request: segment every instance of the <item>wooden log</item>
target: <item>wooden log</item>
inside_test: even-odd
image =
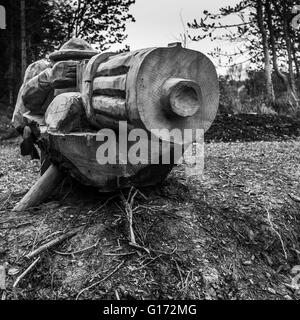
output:
[[[22,199],[12,210],[16,212],[26,210],[31,207],[39,205],[43,201],[50,195],[63,179],[63,175],[56,166],[52,164],[42,176],[38,180],[28,192]]]
[[[167,129],[171,131],[174,129],[202,129],[206,132],[214,120],[217,112],[219,99],[219,88],[216,70],[213,64],[206,56],[199,52],[178,47],[170,48],[159,48],[149,49],[147,53],[140,54],[135,55],[132,65],[127,75],[126,90],[126,102],[128,115],[132,123],[138,122],[149,131],[154,128],[159,129]],[[184,99],[178,98],[176,104],[178,108],[173,108],[169,100],[169,105],[162,107],[162,101],[164,93],[163,87],[171,78],[189,82],[183,95]],[[193,116],[184,116],[184,109],[190,109],[192,103],[185,103],[194,100],[199,105],[186,113]],[[176,109],[172,116],[166,113],[166,107],[170,107],[173,111]],[[175,92],[181,92],[175,88]],[[201,100],[199,93],[201,90]],[[192,113],[197,109],[196,113]]]
[[[126,75],[118,75],[118,76],[96,77],[93,82],[93,93],[96,94],[113,96],[125,98],[126,94],[125,95],[126,85]]]
[[[74,236],[78,233],[79,229],[76,229],[60,236],[42,245],[33,251],[29,253],[25,256],[28,259],[30,259],[38,255],[44,251],[49,249],[61,243],[61,242]]]
[[[102,96],[93,96],[92,101],[93,106],[96,112],[105,115],[113,117],[114,119],[121,120],[127,120],[127,116],[126,105],[125,99],[106,96],[100,95]]]
[[[106,143],[105,141],[99,141],[97,133],[75,133],[65,134],[50,132],[49,138],[51,149],[55,151],[52,155],[53,160],[63,163],[63,159],[67,161],[69,173],[84,184],[94,186],[103,192],[110,192],[115,190],[129,187],[133,185],[139,187],[153,185],[165,179],[166,176],[174,165],[172,159],[170,165],[161,165],[141,164],[133,165],[129,162],[125,164],[119,162],[121,155],[120,145],[117,136],[116,153],[116,163],[112,164],[99,164],[99,147]],[[100,118],[98,121],[112,121],[100,115],[95,115]],[[136,143],[132,141],[128,141],[128,150]],[[149,152],[149,164],[152,156],[151,152]],[[115,119],[115,125],[120,124]],[[108,128],[105,123],[103,128]],[[162,150],[167,153],[170,151]]]

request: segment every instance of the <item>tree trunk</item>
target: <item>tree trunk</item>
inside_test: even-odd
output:
[[[262,1],[261,0],[257,0],[257,20],[259,29],[262,36],[262,41],[264,56],[265,70],[265,74],[267,91],[267,95],[268,103],[272,105],[274,104],[275,100],[274,90],[272,80],[272,76],[271,59],[269,49],[268,41],[268,37],[266,29],[264,25],[264,18]]]
[[[14,55],[15,49],[15,44],[14,27],[13,14],[14,12],[12,7],[12,3],[11,2],[9,9],[10,14],[9,19],[8,27],[9,29],[9,46],[8,53],[9,57],[8,76],[8,81],[9,101],[9,105],[10,107],[14,107],[14,102],[15,82],[15,59]]]
[[[289,36],[287,10],[286,4],[284,2],[283,26],[284,34],[284,38],[286,43],[286,47],[288,56],[288,61],[289,77],[289,81],[293,96],[293,97],[295,99],[296,109],[300,108],[299,107],[299,99],[296,87],[294,72],[293,68],[293,64],[292,47],[290,36]]]
[[[295,65],[296,71],[296,78],[299,79],[300,73],[299,64],[297,54],[295,49],[295,45],[296,44],[292,43],[292,47],[293,59]]]
[[[298,94],[297,93],[295,84],[295,80],[293,72],[293,61],[291,51],[291,44],[290,39],[288,35],[288,24],[286,14],[286,8],[285,6],[283,21],[284,37],[286,42],[287,48],[288,53],[289,51],[288,58],[289,70],[290,76],[288,77],[279,69],[278,62],[277,51],[277,47],[274,34],[272,18],[272,12],[270,0],[266,0],[266,7],[267,15],[268,27],[270,34],[270,39],[272,50],[273,63],[274,69],[277,75],[282,81],[286,89],[287,95],[293,99],[291,104],[293,108],[298,108],[299,104]],[[282,16],[282,13],[280,9],[276,4],[276,2],[273,2],[278,15]]]
[[[27,65],[27,57],[26,34],[26,14],[25,16],[26,7],[25,0],[20,0],[20,7],[21,23],[20,22],[21,29],[21,76],[23,80],[25,73]]]

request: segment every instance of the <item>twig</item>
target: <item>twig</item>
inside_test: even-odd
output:
[[[183,288],[182,287],[181,291],[184,295],[184,297],[182,297],[183,300],[185,296],[186,296],[188,287],[193,280],[193,270],[190,270],[187,275],[186,280],[185,280]],[[191,279],[189,282],[189,277],[191,273],[192,275]]]
[[[45,217],[41,222],[35,235],[35,236],[32,246],[31,250],[34,250],[35,245],[37,238],[39,234],[39,231],[44,223],[48,216],[48,212]]]
[[[77,251],[71,252],[61,252],[54,250],[53,251],[58,254],[63,255],[69,255],[73,256],[73,255],[87,251],[97,246],[98,245],[100,240],[98,239],[96,243],[91,246],[85,248]]]
[[[57,234],[59,234],[63,232],[61,231],[56,231],[46,236],[43,240],[44,241],[49,238]]]
[[[292,194],[289,194],[290,198],[296,202],[300,202],[300,197],[298,197]]]
[[[89,216],[86,226],[86,227],[88,226],[93,215],[98,212],[104,207],[112,200],[118,197],[119,197],[119,195],[115,195],[111,197],[105,201],[102,205],[90,213]]]
[[[13,285],[13,288],[15,288],[18,284],[29,272],[37,263],[40,259],[40,257],[38,257],[22,274],[18,277],[17,278]]]
[[[138,192],[144,199],[145,200],[147,201],[148,199],[148,197],[143,194],[139,189]]]
[[[117,289],[115,289],[115,293],[117,301],[118,300],[120,300],[120,297]]]
[[[174,259],[172,260],[175,262],[178,272],[180,276],[181,282],[181,287],[184,288],[184,283],[181,271],[179,266],[176,260]]]
[[[0,227],[0,229],[11,229],[15,228],[16,229],[23,226],[30,225],[33,223],[31,222],[23,222],[25,223],[21,223],[17,225],[10,225],[6,227]]]
[[[150,252],[151,251],[165,255],[170,255],[174,254],[177,250],[178,248],[176,244],[175,243],[175,248],[169,253],[164,251],[153,249],[150,248]]]
[[[112,200],[118,197],[119,197],[119,195],[115,195],[109,198],[99,207],[93,211],[92,211],[91,215],[95,214],[96,213],[105,206]]]
[[[96,286],[101,283],[101,282],[106,280],[119,270],[121,268],[125,261],[123,260],[112,272],[102,279],[87,287],[83,289],[77,294],[76,299],[77,301],[78,299],[82,293]]]
[[[132,187],[127,198],[127,200],[121,192],[121,197],[123,201],[125,209],[126,217],[128,221],[129,225],[129,236],[130,238],[129,245],[135,248],[136,249],[144,251],[150,254],[150,250],[146,248],[137,244],[134,231],[133,228],[133,208],[134,200],[139,191],[137,188],[133,194],[133,187]]]
[[[266,209],[268,217],[268,220],[270,224],[271,228],[277,235],[278,236],[281,243],[282,247],[285,257],[286,261],[287,259],[287,254],[284,243],[280,234],[274,227],[274,226],[271,220],[270,214],[268,210],[269,209]]]
[[[43,251],[48,249],[52,247],[73,236],[78,233],[79,230],[75,230],[59,237],[41,246],[35,250],[25,256],[25,257],[29,259],[34,257],[39,254]]]
[[[119,253],[110,253],[112,252],[103,253],[104,256],[126,256],[136,254],[136,250],[135,252],[121,253],[117,254]]]
[[[13,226],[12,227],[12,228],[16,228],[23,227],[29,225],[33,224],[32,223],[32,221],[27,222],[21,223],[20,224]]]
[[[143,251],[147,252],[146,253],[150,254],[150,250],[145,247],[141,246],[136,243],[129,242],[130,243],[128,244],[136,249]]]
[[[133,195],[132,197],[131,195],[133,187],[132,189],[131,187],[127,200],[125,198],[123,194],[122,195],[124,205],[127,219],[129,224],[129,229],[130,243],[134,245],[136,245],[136,241],[134,232],[133,227],[133,216],[132,207],[134,199],[137,193],[137,189]]]
[[[160,255],[158,255],[158,256],[154,258],[150,261],[140,267],[139,267],[133,270],[136,271],[140,270],[144,268],[155,261],[156,260],[162,256]]]

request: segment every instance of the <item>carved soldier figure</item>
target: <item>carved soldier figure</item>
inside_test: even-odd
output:
[[[79,62],[84,59],[89,59],[98,53],[87,42],[81,39],[73,38],[68,41],[57,51],[49,55],[50,61],[43,59],[29,65],[25,73],[24,80],[19,92],[12,120],[14,126],[23,136],[24,140],[21,146],[21,151],[22,155],[26,155],[30,154],[33,158],[38,158],[38,154],[34,147],[35,138],[31,131],[33,129],[28,127],[28,118],[33,117],[40,117],[40,121],[43,122],[43,117],[49,105],[55,96],[62,92],[76,92],[76,67]]]

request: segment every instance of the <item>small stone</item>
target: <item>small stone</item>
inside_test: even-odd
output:
[[[85,264],[81,261],[79,261],[78,264],[79,267],[81,267]]]
[[[289,300],[293,300],[292,297],[288,296],[290,295],[286,295],[285,294],[284,299]]]

